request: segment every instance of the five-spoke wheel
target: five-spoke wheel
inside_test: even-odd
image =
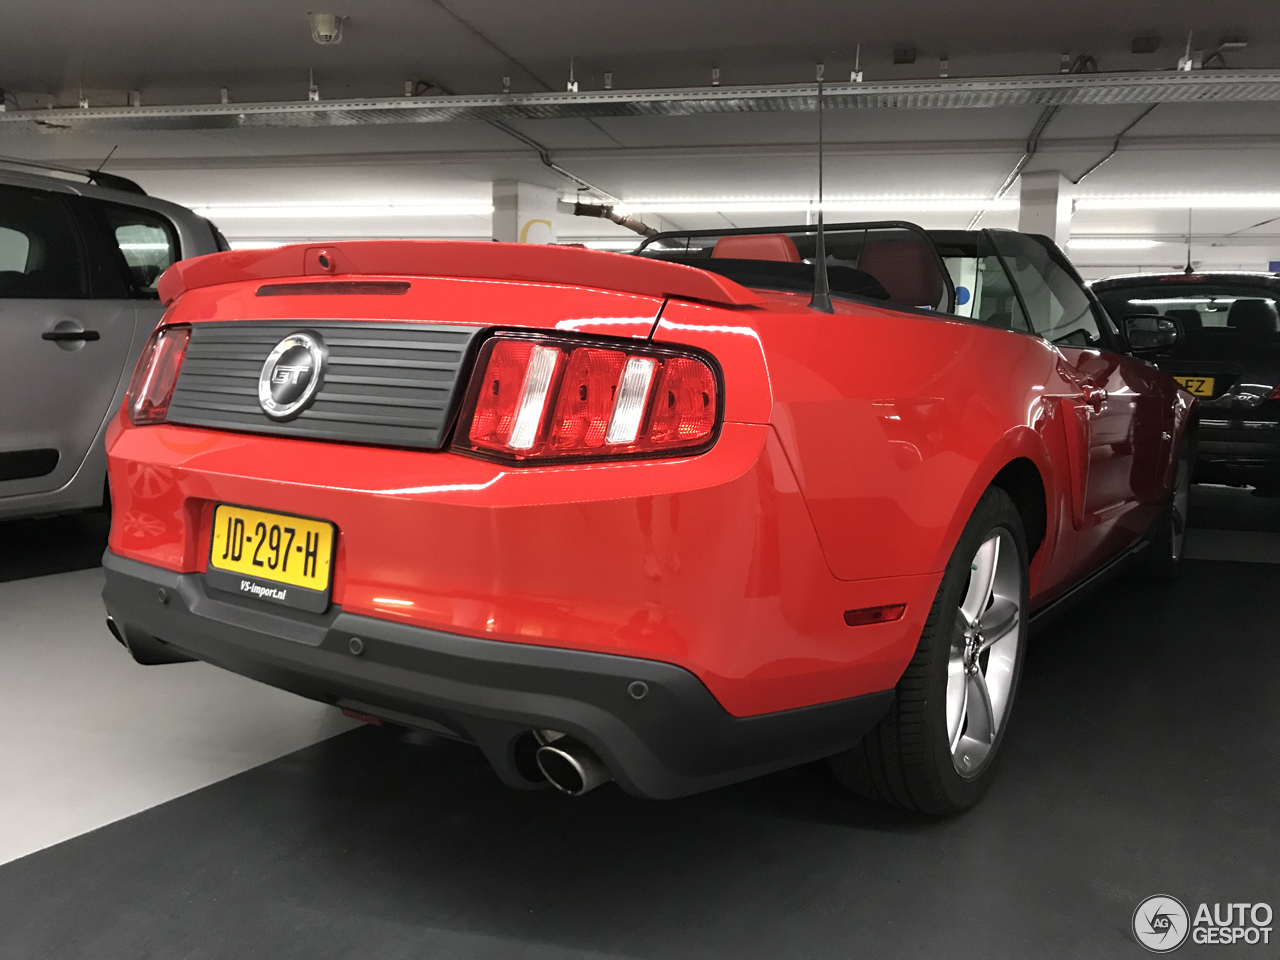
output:
[[[1021,635],[1024,570],[1010,531],[996,527],[978,549],[973,558],[964,597],[957,610],[951,642],[946,695],[947,736],[953,764],[962,777],[971,777],[980,771],[990,755],[1010,705]]]
[[[857,792],[929,814],[953,814],[973,806],[990,784],[1008,725],[1023,659],[1029,604],[1029,555],[1022,517],[1007,491],[993,486],[980,499],[952,552],[912,658],[897,685],[892,709],[856,747],[830,760],[838,779]]]

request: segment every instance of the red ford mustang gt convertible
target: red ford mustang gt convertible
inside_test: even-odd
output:
[[[610,779],[637,796],[672,798],[824,757],[849,788],[913,809],[942,815],[972,806],[990,782],[1010,719],[1030,623],[1112,570],[1134,566],[1153,579],[1172,576],[1181,550],[1196,401],[1148,361],[1177,342],[1176,323],[1138,315],[1118,329],[1049,241],[1008,231],[926,232],[907,223],[828,226],[825,260],[833,306],[812,299],[816,228],[657,235],[631,256],[562,247],[490,243],[370,241],[225,253],[177,263],[159,282],[168,310],[139,363],[126,403],[107,436],[114,513],[104,593],[111,629],[140,663],[199,659],[373,719],[474,742],[507,784],[582,793]]]

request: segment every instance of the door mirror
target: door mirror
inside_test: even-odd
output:
[[[1166,356],[1183,337],[1183,329],[1181,323],[1177,318],[1154,314],[1126,315],[1122,325],[1132,353],[1141,357]]]

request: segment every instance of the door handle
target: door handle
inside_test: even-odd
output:
[[[1100,412],[1104,404],[1108,397],[1108,394],[1105,388],[1090,386],[1083,386],[1083,398],[1085,403],[1096,413]]]
[[[44,340],[58,342],[83,341],[100,341],[100,332],[93,330],[83,330],[79,331],[71,330],[56,330],[43,332],[40,337]]]

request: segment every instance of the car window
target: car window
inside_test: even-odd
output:
[[[56,196],[39,191],[0,185],[0,298],[45,298],[52,299],[83,298],[87,296],[85,257],[80,237],[66,208]]]
[[[26,234],[8,227],[0,227],[0,272],[20,272],[24,271],[29,256],[30,242]]]
[[[107,222],[110,236],[118,248],[128,269],[130,284],[137,295],[156,296],[156,284],[161,274],[180,257],[177,239],[172,226],[166,218],[153,212],[122,205],[104,203],[100,205]]]
[[[1260,286],[1214,282],[1187,283],[1180,282],[1103,291],[1100,296],[1109,315],[1122,322],[1127,315],[1159,314],[1180,320],[1184,335],[1172,354],[1173,359],[1243,360],[1275,353],[1280,347],[1280,293]]]
[[[1012,231],[992,230],[987,232],[1011,274],[1025,305],[1033,331],[1053,343],[1081,347],[1101,345],[1102,340],[1092,302],[1071,274],[1054,260],[1046,247],[1030,237]]]
[[[947,256],[943,257],[956,289],[956,306],[954,313],[1000,328],[1030,332],[1030,327],[1009,279],[984,232],[979,242],[975,256]]]

